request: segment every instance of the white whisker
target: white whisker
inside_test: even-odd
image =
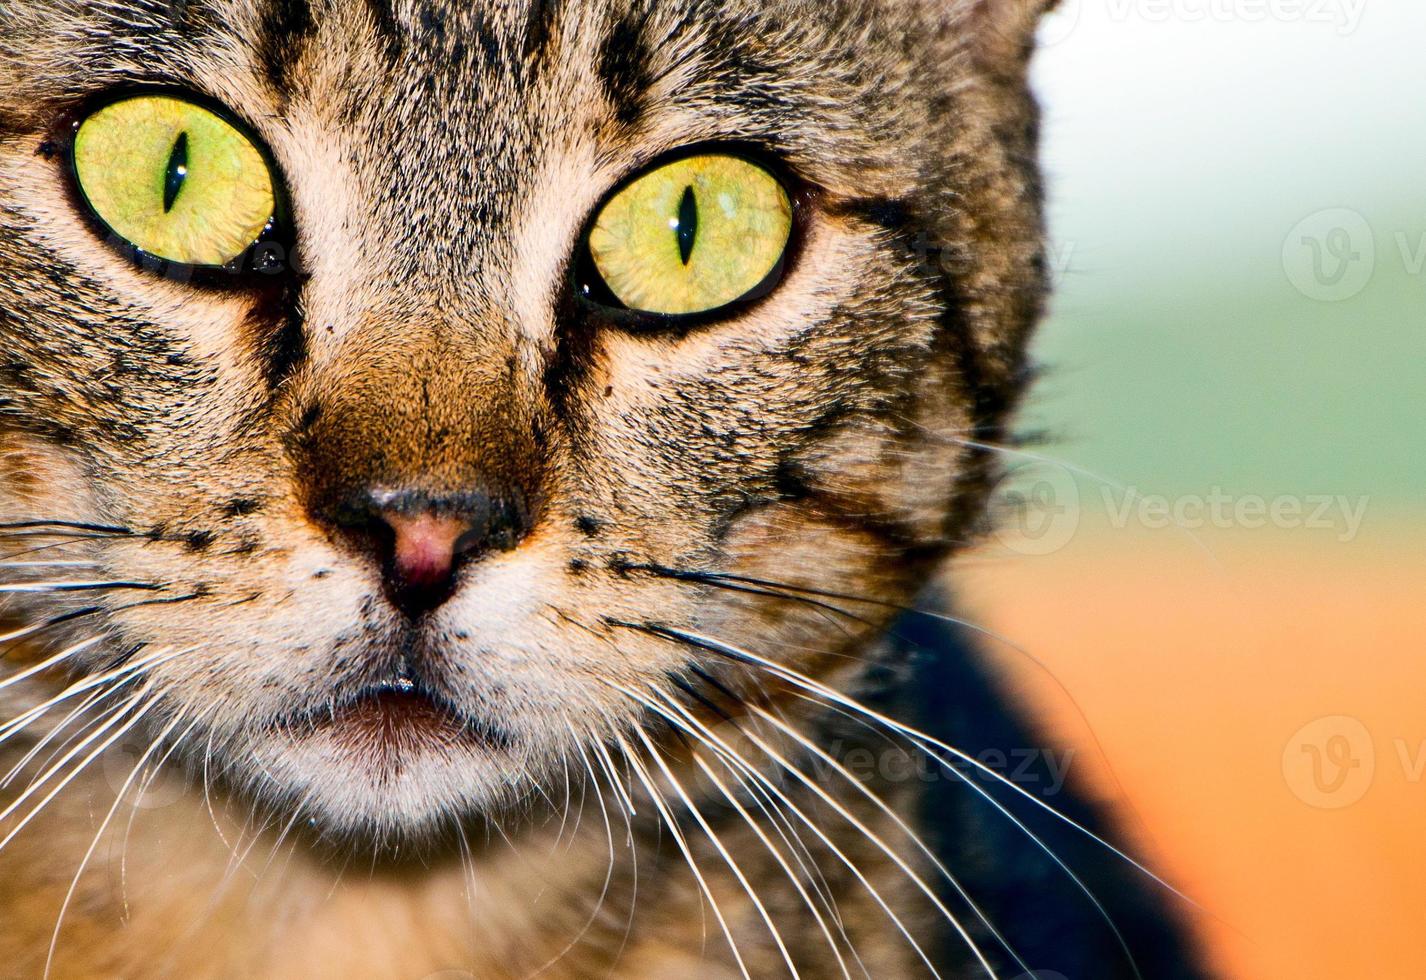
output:
[[[79,886],[82,876],[108,827],[142,769],[177,727],[183,718],[179,714],[155,738],[141,756],[120,788],[113,804],[101,822],[73,877],[57,916],[44,967],[43,978],[48,980],[51,972],[64,917]]]
[[[641,727],[636,729],[636,733],[649,752],[650,756],[708,839],[713,845],[745,892],[769,930],[793,978],[801,978],[781,934],[761,899],[738,864],[695,803],[674,774],[645,731]]]
[[[28,668],[8,677],[0,683],[0,690],[6,689],[53,668],[102,641],[103,636],[94,636],[71,646],[52,656]],[[2,638],[7,640],[15,636],[13,633],[10,637]],[[0,726],[2,732],[5,726]]]
[[[582,740],[575,731],[571,722],[566,718],[565,726],[580,756],[600,810],[606,832],[608,847],[608,864],[603,884],[594,909],[584,925],[561,950],[538,969],[529,975],[525,980],[535,980],[570,953],[584,938],[597,920],[605,904],[613,879],[616,863],[616,856],[612,825],[600,785]]]
[[[137,793],[135,806],[131,809],[120,851],[120,889],[124,921],[128,921],[130,917],[127,883],[128,879],[128,849],[136,818],[140,809],[139,805],[166,763],[203,720],[203,714],[196,716],[186,729],[174,739],[171,745],[146,776]]]
[[[53,789],[36,804],[0,842],[1,853],[42,811],[100,755],[131,730],[157,703],[157,699],[151,699],[140,707],[136,705],[142,692],[129,703],[131,709],[137,706],[137,712],[127,718],[122,714],[118,715],[98,731],[89,736],[49,772],[55,772],[96,740],[100,739],[112,727],[122,721],[117,730],[106,738],[77,765],[55,785]],[[0,814],[0,822],[6,819],[50,777],[48,773],[45,778],[32,786]]]
[[[646,789],[692,873],[702,893],[711,905],[712,911],[728,944],[739,971],[745,980],[752,980],[735,939],[718,902],[693,855],[692,850],[666,802],[643,764],[631,751],[626,741],[620,736],[617,741],[632,769]],[[636,729],[642,735],[642,730]]]
[[[707,637],[679,631],[656,629],[655,633],[686,642],[765,669],[794,685],[870,719],[907,738],[927,752],[928,756],[950,771],[957,771],[938,752],[944,753],[980,771],[1087,837],[1127,863],[1182,900],[1196,907],[1197,903],[1133,857],[979,760],[915,728],[896,721],[792,669],[752,653]]]
[[[1078,873],[1073,870],[1041,837],[983,787],[977,784],[967,774],[948,766],[948,771],[987,802],[1019,830],[1043,853],[1064,872],[1067,877],[1092,904],[1102,920],[1113,934],[1137,980],[1143,980],[1136,958],[1124,935],[1102,902]],[[836,707],[831,707],[870,729],[870,725],[862,718]],[[810,702],[826,707],[823,703],[799,694]]]
[[[897,813],[883,800],[847,770],[842,764],[789,724],[757,705],[748,703],[747,707],[759,717],[782,732],[829,767],[868,800],[897,826],[955,890],[989,932],[1007,952],[1025,975],[1032,975],[1033,971],[993,923],[960,881]]]
[[[845,979],[850,980],[850,973],[840,947],[827,924],[824,917],[801,882],[798,876],[772,841],[758,825],[746,808],[738,801],[734,792],[725,785],[712,768],[702,757],[695,753],[693,757],[695,763],[758,838],[786,876],[813,917],[834,955]],[[733,770],[729,770],[741,783],[744,779]]]
[[[887,916],[937,980],[941,975],[927,954],[904,923],[857,865],[834,843],[826,832],[756,767],[751,765],[707,727],[695,721],[695,725],[716,749],[720,756],[768,788],[782,804],[800,820],[850,871]],[[630,692],[625,692],[630,697],[674,724],[674,718],[659,706]],[[879,843],[875,835],[868,834],[868,839],[875,844]],[[788,768],[785,763],[781,763],[784,769]],[[747,730],[739,729],[745,735]]]
[[[113,687],[92,692],[41,738],[37,740],[35,745],[0,779],[0,788],[6,787],[24,771],[46,747],[63,733],[78,719],[97,704],[122,689],[122,684]],[[71,733],[52,758],[76,737],[79,733]],[[100,713],[101,718],[120,708],[120,705]],[[79,727],[80,733],[91,724],[92,720]]]
[[[593,740],[592,745],[601,768],[606,774],[615,793],[616,801],[623,814],[630,857],[631,877],[629,911],[620,945],[611,961],[608,977],[612,977],[622,958],[632,935],[639,893],[639,858],[634,827],[635,812],[633,808],[632,797],[621,779],[605,745],[600,740]]]
[[[72,697],[121,678],[129,678],[190,652],[194,648],[172,652],[165,650],[124,664],[110,671],[86,678],[72,685],[54,697],[0,725],[0,743],[15,735],[54,707]]]

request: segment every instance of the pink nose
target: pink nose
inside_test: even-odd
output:
[[[378,511],[378,519],[390,529],[389,551],[384,570],[386,593],[394,605],[411,618],[440,607],[455,591],[457,570],[463,556],[476,549],[478,542],[469,520],[463,517],[426,511],[413,513]]]
[[[514,550],[530,530],[532,518],[524,497],[514,493],[492,494],[478,490],[438,495],[415,490],[395,491],[380,489],[341,498],[341,504],[315,513],[333,528],[358,554],[371,558],[381,571],[385,595],[398,610],[413,620],[441,606],[456,592],[462,567],[494,552]]]
[[[452,579],[456,561],[462,550],[462,537],[471,530],[465,519],[426,513],[414,515],[384,514],[383,518],[394,533],[391,573],[400,587],[409,590],[431,591],[447,588]]]

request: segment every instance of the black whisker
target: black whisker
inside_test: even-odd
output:
[[[134,536],[135,532],[127,527],[81,522],[57,520],[33,520],[29,521],[0,523],[0,534],[12,531],[23,531],[50,528],[89,532],[103,536],[126,537]]]
[[[0,637],[0,643],[4,643],[33,636],[59,625],[102,612],[102,608],[97,606],[92,606],[64,613],[53,617],[40,623],[26,626]]]
[[[733,716],[697,689],[685,679],[676,677],[671,679],[673,684],[698,703],[714,714],[724,722],[733,722]],[[708,674],[699,667],[695,666],[690,669],[706,682],[716,686],[736,703],[741,704],[742,699],[717,682]]]
[[[43,582],[0,585],[0,594],[7,593],[45,594],[108,591],[161,591],[166,587],[153,583],[117,581],[113,582]]]
[[[113,608],[113,612],[125,611],[138,608],[162,605],[173,605],[205,598],[207,594],[203,592],[193,592],[182,595],[161,597],[126,604]]]
[[[890,601],[723,572],[706,572],[676,569],[656,564],[624,565],[627,571],[643,571],[663,578],[704,584],[725,589],[798,601],[842,615],[867,625],[874,625],[870,620],[827,602],[817,600],[834,600],[859,603],[904,613],[939,618],[937,614]]]
[[[163,524],[148,530],[140,530],[118,525],[58,520],[27,520],[0,524],[0,540],[9,540],[33,538],[46,539],[61,539],[57,544],[84,541],[101,541],[105,542],[126,541],[179,544],[194,548],[205,546],[217,536],[210,530],[172,532]]]

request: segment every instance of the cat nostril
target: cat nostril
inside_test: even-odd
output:
[[[312,507],[311,516],[347,543],[353,551],[373,562],[382,572],[384,592],[394,607],[413,620],[442,606],[456,592],[461,566],[489,553],[514,550],[531,530],[533,519],[523,492],[464,491],[437,493],[421,490],[377,489],[333,496],[331,505]]]
[[[393,534],[387,571],[388,587],[397,605],[404,610],[422,612],[439,606],[452,593],[457,559],[474,545],[471,523],[461,518],[428,513],[414,515],[391,513],[380,515]]]
[[[360,550],[380,564],[386,596],[396,608],[412,620],[441,606],[455,593],[461,564],[486,553],[516,548],[530,526],[521,495],[491,495],[479,492],[439,495],[417,492],[371,491],[328,513],[328,519]]]

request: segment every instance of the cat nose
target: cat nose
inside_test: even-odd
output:
[[[393,534],[385,568],[388,590],[397,606],[407,612],[420,612],[437,607],[452,593],[457,559],[471,548],[471,527],[464,518],[428,513],[415,514],[390,513],[381,515]]]
[[[373,491],[337,523],[350,536],[358,539],[380,564],[385,594],[391,603],[411,620],[442,606],[456,591],[460,569],[469,561],[491,552],[512,550],[529,531],[525,508],[517,498],[477,493],[438,496],[409,492]]]

